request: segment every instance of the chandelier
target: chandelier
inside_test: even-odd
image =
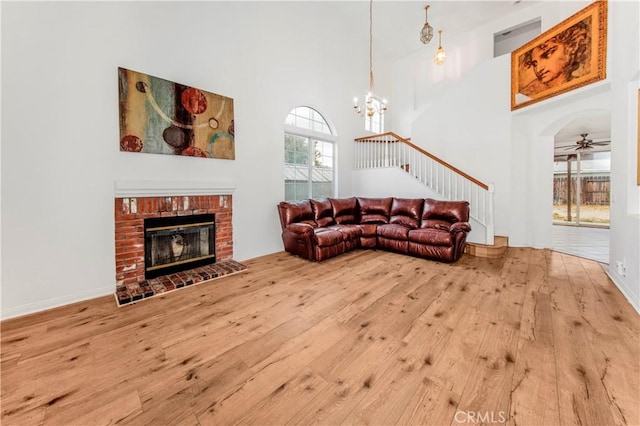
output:
[[[425,23],[421,31],[420,35],[420,39],[423,44],[428,44],[432,38],[433,36],[433,28],[429,25],[427,17],[428,15],[428,10],[430,6],[428,4],[425,8]]]
[[[354,103],[353,107],[355,112],[360,116],[365,114],[370,117],[377,113],[381,115],[387,110],[387,103],[385,99],[379,101],[374,98],[374,87],[373,64],[373,29],[372,12],[373,0],[370,0],[369,15],[369,91],[365,96],[364,105],[359,105],[357,96],[354,99]]]
[[[437,65],[441,65],[445,62],[446,56],[445,50],[442,48],[441,41],[441,36],[442,30],[438,30],[439,36],[439,45],[438,49],[437,49],[434,57],[434,61]]]

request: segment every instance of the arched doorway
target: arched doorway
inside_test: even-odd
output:
[[[595,112],[582,115],[570,121],[559,130],[554,137],[553,220],[552,246],[554,250],[576,255],[605,263],[609,262],[610,159],[611,149],[610,114],[606,112]]]

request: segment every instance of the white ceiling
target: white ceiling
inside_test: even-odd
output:
[[[487,1],[449,0],[423,1],[407,0],[374,0],[373,5],[373,22],[374,54],[386,60],[393,60],[425,49],[425,45],[420,42],[420,32],[425,22],[425,6],[429,4],[428,22],[434,29],[434,35],[429,45],[434,51],[438,44],[438,30],[442,30],[442,44],[446,47],[447,38],[456,38],[467,30],[507,14],[513,13],[539,2],[535,0],[524,0],[515,4],[513,0]],[[363,47],[368,48],[369,10],[369,1],[358,1],[354,2],[335,2],[337,10],[353,24],[353,36],[362,41]]]

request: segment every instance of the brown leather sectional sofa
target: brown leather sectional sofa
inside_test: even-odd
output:
[[[463,253],[467,234],[471,229],[469,221],[469,203],[465,201],[441,201],[432,199],[378,198],[350,197],[352,198],[328,198],[279,203],[278,208],[282,229],[282,235],[285,251],[309,260],[321,261],[357,248],[378,248],[419,257],[449,262],[457,261]]]

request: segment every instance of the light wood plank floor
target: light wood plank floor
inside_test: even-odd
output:
[[[118,309],[111,296],[3,322],[1,339],[2,425],[167,425],[396,424],[409,425],[492,424],[529,425],[640,425],[640,318],[595,262],[547,250],[510,248],[505,259],[485,259],[466,256],[451,265],[380,251],[356,251],[316,264],[280,252],[246,262],[249,271]]]

